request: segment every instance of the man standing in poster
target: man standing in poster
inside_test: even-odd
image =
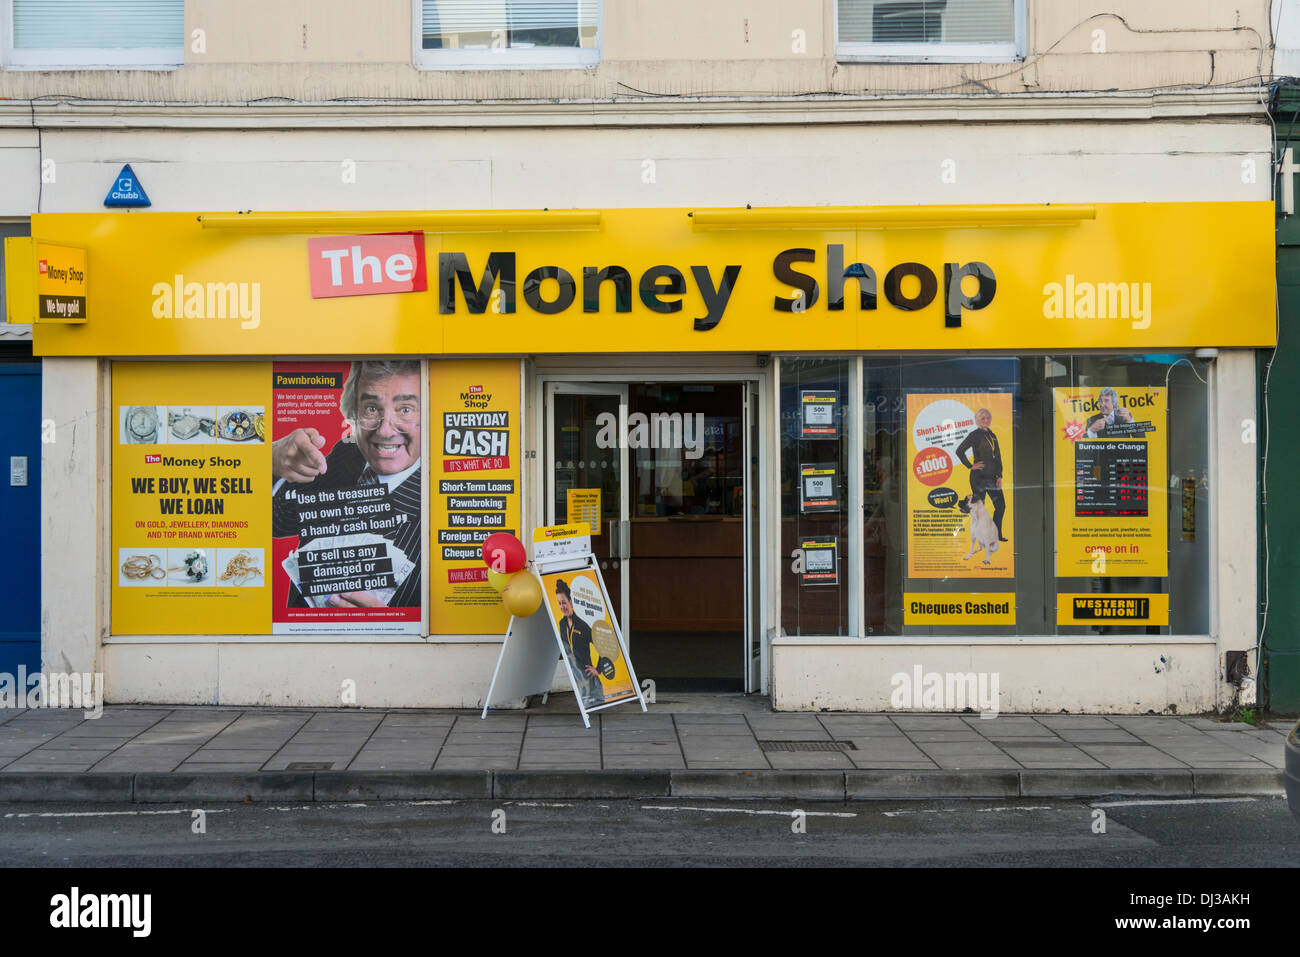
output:
[[[976,426],[953,451],[957,459],[970,470],[970,486],[972,495],[976,501],[982,501],[987,494],[994,506],[992,518],[1000,543],[1009,541],[1003,534],[1002,523],[1006,508],[1003,492],[1003,465],[997,437],[991,430],[992,414],[987,408],[980,408],[975,415]],[[967,453],[971,454],[972,460],[967,458]]]
[[[321,451],[327,441],[314,427],[296,428],[272,444],[273,536],[299,536],[297,579],[291,580],[288,607],[329,609],[420,608],[421,378],[418,360],[353,362],[339,401],[339,409],[352,428],[352,441],[340,439],[326,456]],[[334,512],[366,514],[373,533],[319,536],[312,532],[303,502],[339,503]],[[324,583],[334,577],[341,583],[376,582],[376,587],[343,587],[331,594]],[[314,540],[320,542],[316,551],[326,563],[315,569],[302,560],[313,552],[304,548]],[[309,602],[303,593],[310,582],[317,584]]]

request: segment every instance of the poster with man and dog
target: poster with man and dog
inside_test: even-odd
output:
[[[959,393],[911,393],[907,395],[907,422],[910,440],[907,486],[907,543],[908,577],[922,579],[977,578],[1014,579],[1012,393]]]

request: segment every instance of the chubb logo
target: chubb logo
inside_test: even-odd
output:
[[[1043,316],[1050,319],[1118,319],[1131,320],[1132,329],[1139,330],[1150,327],[1152,315],[1152,283],[1141,283],[1076,281],[1074,274],[1067,274],[1062,282],[1050,282],[1044,285],[1042,292],[1044,296]]]
[[[260,324],[260,282],[207,282],[187,281],[183,274],[176,274],[171,282],[158,282],[153,285],[151,294],[155,297],[152,309],[153,317],[160,319],[239,319],[241,329],[256,329]]]

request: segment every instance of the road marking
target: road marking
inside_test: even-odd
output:
[[[1140,806],[1179,805],[1255,802],[1258,798],[1252,797],[1230,797],[1222,798],[1147,800],[1136,800],[1095,803],[1089,805],[1094,808],[1100,808]]]
[[[733,808],[680,806],[642,806],[641,810],[678,811],[694,811],[706,813],[739,813],[753,815],[774,815],[788,818],[792,816],[792,811]],[[853,818],[858,814],[851,812],[837,812],[803,811],[806,816],[815,817]]]
[[[565,808],[571,808],[576,805],[569,803],[562,803],[538,801],[504,801],[503,804],[511,806],[526,807]]]
[[[192,814],[191,808],[172,810],[145,810],[111,811],[55,812],[12,812],[4,814],[4,818],[66,818],[116,816],[138,816],[161,815]],[[219,809],[205,810],[207,814],[226,813],[233,809]]]
[[[914,814],[937,813],[959,813],[971,809],[965,808],[940,808],[936,809],[914,809],[882,812],[883,816],[894,817]],[[978,812],[1058,810],[1051,806],[996,806],[973,809]]]

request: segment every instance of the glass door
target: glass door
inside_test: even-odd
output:
[[[563,524],[586,520],[591,526],[593,552],[626,641],[630,644],[628,608],[629,580],[629,529],[628,454],[627,443],[622,441],[628,416],[628,386],[554,382],[546,386],[546,449],[545,468],[547,492],[546,524]]]
[[[745,577],[745,603],[744,654],[747,665],[745,672],[745,693],[754,693],[760,689],[761,651],[762,641],[760,591],[758,584],[760,573],[760,511],[759,488],[760,462],[758,449],[759,423],[759,393],[757,383],[749,382],[744,385],[743,440],[744,483],[742,490],[742,511],[744,531]]]

